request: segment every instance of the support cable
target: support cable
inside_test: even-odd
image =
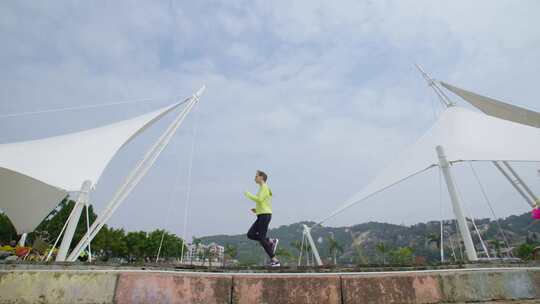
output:
[[[509,243],[505,233],[500,223],[499,217],[496,214],[489,198],[485,189],[485,188],[481,182],[478,174],[472,163],[473,162],[468,161],[469,165],[478,184],[484,199],[484,200],[488,206],[493,217],[494,218],[497,225],[499,231],[508,250],[510,257],[512,257],[512,253],[511,252]]]
[[[461,242],[458,238],[458,243],[459,247],[458,248],[460,253],[461,261],[464,261],[463,248],[462,244],[463,242],[463,236],[461,234],[461,230],[459,228],[457,220],[453,220],[457,234],[461,237]]]
[[[303,252],[304,244],[305,240],[305,236],[306,238],[304,231],[302,234],[302,240],[299,254],[298,265],[299,267],[301,264],[301,260]]]
[[[88,233],[90,229],[89,210],[89,206],[88,201],[85,201],[86,217],[87,233]],[[92,260],[91,246],[91,242],[89,242],[88,245],[88,262],[91,262]]]
[[[74,207],[70,213],[67,220],[65,222],[53,245],[53,246],[49,251],[46,258],[45,257],[45,261],[49,261],[50,258],[59,241],[67,226],[70,220],[73,216],[73,211],[75,208],[75,204]],[[67,204],[69,204],[69,196],[66,197]]]
[[[175,177],[171,186],[171,191],[170,189],[168,200],[169,204],[168,205],[166,218],[165,223],[160,242],[157,253],[155,262],[158,263],[164,239],[166,232],[166,227],[168,227],[173,207],[173,199],[176,188],[176,185],[178,185],[180,181],[180,171],[178,167],[178,170],[175,170]],[[180,160],[178,163],[180,164]]]
[[[368,199],[402,182],[420,174],[430,169],[437,165],[432,165],[428,167],[403,178],[389,185],[371,193],[359,199],[355,199],[356,195],[351,198],[344,203],[341,207],[330,213],[329,215],[312,226],[311,229],[323,223],[339,214],[344,211],[355,205]]]
[[[177,99],[181,97],[172,97],[170,98],[163,98],[155,99],[157,98],[149,99],[144,99],[128,101],[124,101],[98,104],[68,107],[40,110],[23,112],[15,113],[1,114],[0,119],[4,118],[8,118],[24,116],[33,115],[50,113],[67,111],[82,110],[98,108],[118,105],[127,104],[141,103],[148,102],[152,102],[164,100]]]
[[[189,102],[167,129],[146,153],[144,157],[129,174],[124,183],[118,190],[113,197],[111,201],[103,212],[92,225],[91,230],[91,234],[87,233],[68,257],[68,261],[74,261],[80,253],[87,245],[87,243],[93,239],[118,207],[146,174],[170,140],[183,121],[186,116],[194,105],[199,101],[199,97],[205,89],[204,85],[196,94],[181,103]],[[180,103],[175,106],[179,106]]]
[[[468,207],[467,203],[463,198],[460,188],[457,183],[456,181],[455,183],[459,198],[463,203],[465,210],[470,216],[471,222],[479,239],[481,245],[488,259],[490,259],[489,251],[488,250],[481,235],[475,222],[474,216],[473,216]]]
[[[197,132],[198,120],[198,116],[194,112],[194,122],[192,136],[192,143],[191,147],[189,163],[188,172],[188,181],[186,193],[186,198],[184,208],[184,217],[183,230],[182,234],[183,242],[181,250],[181,263],[183,262],[184,250],[185,242],[187,238],[187,233],[188,213],[192,187],[192,173],[194,158],[195,149]]]

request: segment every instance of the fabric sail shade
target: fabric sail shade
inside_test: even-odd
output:
[[[410,177],[418,174],[430,168],[438,165],[438,157],[436,151],[436,146],[442,146],[449,162],[468,161],[540,161],[540,129],[525,125],[497,118],[456,106],[452,106],[445,110],[431,128],[413,145],[408,149],[396,155],[395,160],[381,172],[367,185],[359,192],[348,199],[341,207],[319,222],[324,222],[353,205],[366,199]]]
[[[486,114],[492,116],[511,121],[535,127],[540,129],[540,113],[500,101],[471,92],[457,87],[441,81],[441,85],[452,92],[471,104]]]
[[[18,233],[31,232],[58,203],[71,191],[79,191],[83,182],[89,180],[95,185],[110,161],[118,151],[132,139],[166,114],[181,104],[176,103],[149,113],[126,120],[100,127],[79,132],[41,139],[14,143],[0,144],[0,210],[4,211],[10,219]]]

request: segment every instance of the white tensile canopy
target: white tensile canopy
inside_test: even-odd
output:
[[[341,207],[319,222],[322,223],[351,206],[372,196],[404,180],[439,164],[439,160],[436,151],[436,146],[442,146],[449,162],[468,161],[540,161],[540,129],[514,122],[497,118],[456,106],[452,106],[446,109],[440,116],[436,122],[415,144],[404,152],[399,154],[392,163],[359,192],[347,200]]]
[[[510,104],[491,98],[474,93],[449,84],[444,82],[440,82],[441,85],[471,104],[486,114],[492,116],[511,121],[535,127],[540,128],[540,113]]]
[[[19,233],[31,232],[58,203],[66,196],[67,192],[80,190],[83,182],[88,181],[95,185],[108,164],[114,156],[123,146],[153,123],[178,106],[180,102],[131,119],[88,130],[43,139],[5,144],[0,144],[0,209],[6,213]]]

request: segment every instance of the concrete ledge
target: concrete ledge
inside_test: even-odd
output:
[[[16,272],[0,273],[0,303],[113,303],[117,278],[117,274],[103,272],[99,273],[57,272],[38,272],[26,271],[24,272]]]
[[[434,303],[439,303],[443,299],[439,282],[439,277],[435,275],[398,275],[367,276],[363,275],[342,275],[343,293],[343,303]]]
[[[442,303],[469,302],[506,301],[540,299],[540,268],[492,268],[490,269],[474,269],[369,273],[223,273],[133,270],[27,270],[0,270],[0,303],[219,303],[265,303],[269,304],[280,303]]]
[[[232,276],[220,276],[204,274],[185,274],[179,273],[175,274],[167,273],[121,273],[117,284],[116,299],[116,303],[192,303],[225,304],[230,303],[231,296]]]
[[[253,276],[239,275],[233,277],[233,299],[232,303],[242,304],[263,303],[271,304],[286,303],[321,303],[336,304],[341,303],[341,286],[339,276],[318,276],[314,274],[311,276],[281,276],[277,275],[267,276],[261,275]]]
[[[468,273],[464,273],[444,274],[440,276],[440,281],[444,302],[466,302],[479,301],[502,300],[509,300],[532,299],[537,298],[537,287],[528,272],[524,270],[507,270],[505,271],[488,271]]]

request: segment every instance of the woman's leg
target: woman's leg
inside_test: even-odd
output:
[[[258,225],[259,236],[258,234],[260,244],[264,249],[267,254],[270,258],[274,258],[274,252],[273,254],[272,244],[266,236],[269,224],[271,220],[271,214],[262,214],[264,215],[260,215],[260,222]]]
[[[257,216],[257,220],[254,222],[250,228],[247,233],[247,236],[249,239],[258,241],[259,239],[259,233],[258,229],[259,221],[259,216]]]

